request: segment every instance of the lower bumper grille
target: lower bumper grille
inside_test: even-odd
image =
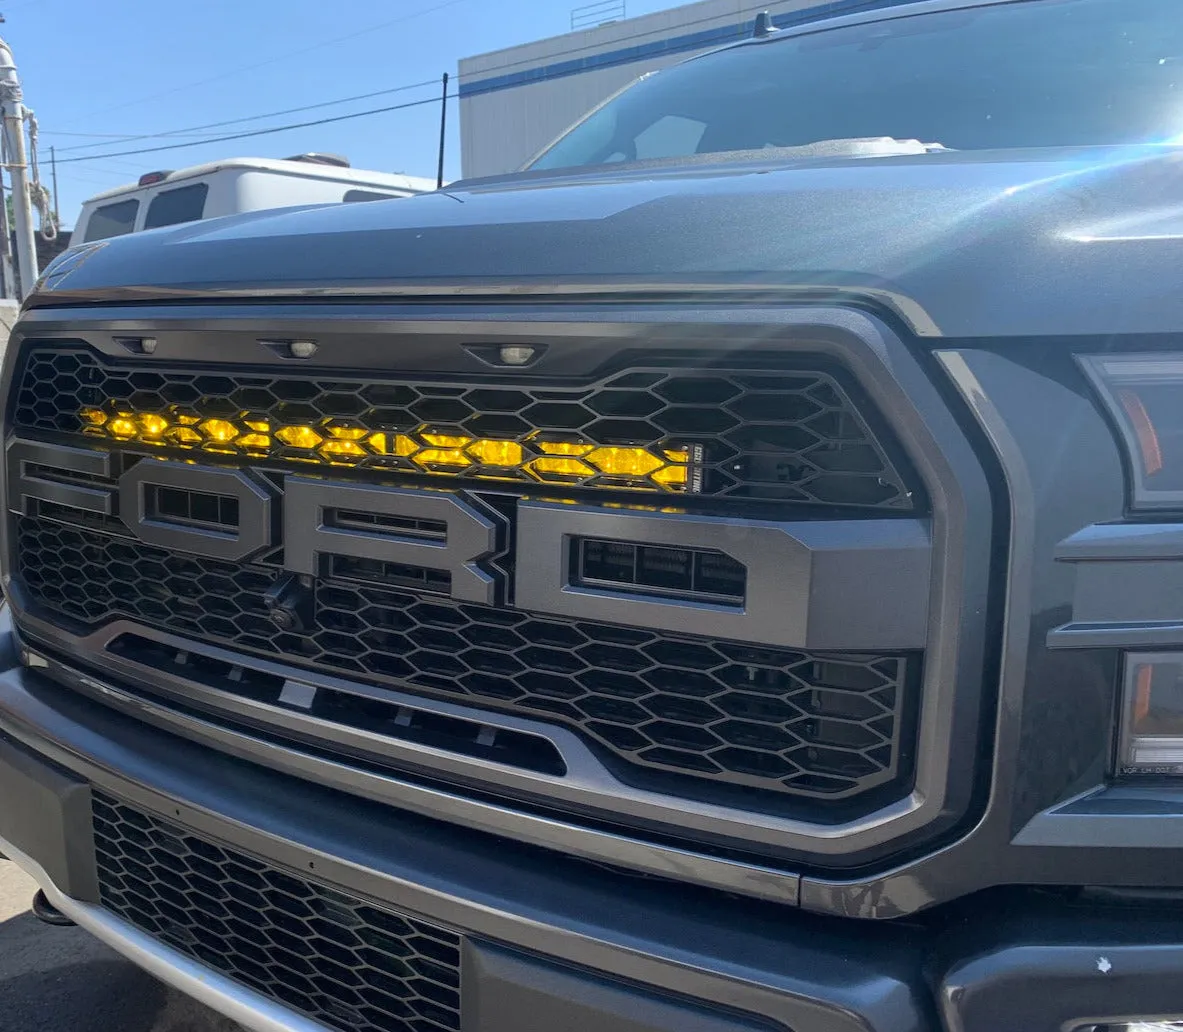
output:
[[[230,564],[148,546],[127,537],[66,526],[41,517],[18,517],[18,575],[38,606],[93,626],[121,616],[198,639],[342,673],[424,690],[430,694],[571,725],[622,762],[630,779],[676,795],[693,795],[695,782],[716,799],[759,810],[763,793],[822,799],[850,799],[906,777],[909,695],[918,665],[910,655],[817,654],[673,634],[453,601],[345,580],[323,579],[316,586],[316,618],[309,633],[279,632],[265,609],[264,594],[280,573],[270,566]],[[379,720],[382,714],[366,713],[352,717]]]
[[[452,932],[368,904],[271,867],[251,857],[211,843],[97,792],[94,797],[94,827],[102,905],[152,936],[261,993],[343,1032],[459,1032],[460,937]]]

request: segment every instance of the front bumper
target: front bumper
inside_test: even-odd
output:
[[[1105,925],[1091,909],[1070,922],[1037,916],[991,940],[996,907],[982,907],[972,939],[930,923],[901,926],[820,917],[660,881],[641,879],[457,827],[404,814],[215,754],[91,702],[18,665],[0,675],[0,849],[35,877],[59,909],[152,973],[254,1030],[313,1030],[324,1026],[212,970],[104,908],[96,871],[91,800],[97,790],[199,836],[354,898],[374,902],[457,933],[460,940],[460,1027],[463,1032],[593,1032],[750,1032],[777,1029],[799,1032],[907,1032],[945,1028],[968,1032],[1004,1025],[1036,1032],[1138,1016],[1183,1014],[1183,922],[1149,923],[1136,917]]]

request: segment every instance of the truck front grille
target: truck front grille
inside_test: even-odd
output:
[[[571,725],[603,750],[633,779],[659,790],[691,795],[694,783],[732,794],[731,804],[757,810],[765,793],[829,799],[850,798],[905,776],[910,704],[919,662],[912,654],[820,654],[674,634],[468,603],[330,577],[317,581],[315,623],[307,633],[283,633],[270,621],[262,596],[280,574],[273,566],[232,564],[152,547],[125,536],[70,526],[42,517],[17,518],[18,573],[32,600],[42,609],[95,627],[120,616],[198,639],[335,672],[412,687],[431,695]],[[653,781],[678,774],[680,787]]]
[[[460,937],[454,933],[346,895],[271,866],[236,850],[215,844],[106,795],[93,794],[95,844],[102,906],[148,934],[268,997],[342,1032],[460,1032]]]

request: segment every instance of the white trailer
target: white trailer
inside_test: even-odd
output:
[[[353,168],[344,159],[328,155],[308,154],[286,159],[232,158],[173,171],[148,172],[136,182],[97,195],[84,202],[71,242],[86,243],[123,234],[244,212],[311,204],[367,201],[406,197],[435,190],[435,180]]]

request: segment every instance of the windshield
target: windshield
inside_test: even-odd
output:
[[[1024,2],[916,15],[753,43],[708,55],[644,78],[590,115],[531,164],[532,169],[547,169],[804,146],[822,141],[883,137],[920,141],[957,149],[1023,148],[1065,145],[1098,145],[1183,141],[1183,0],[1030,0]]]

